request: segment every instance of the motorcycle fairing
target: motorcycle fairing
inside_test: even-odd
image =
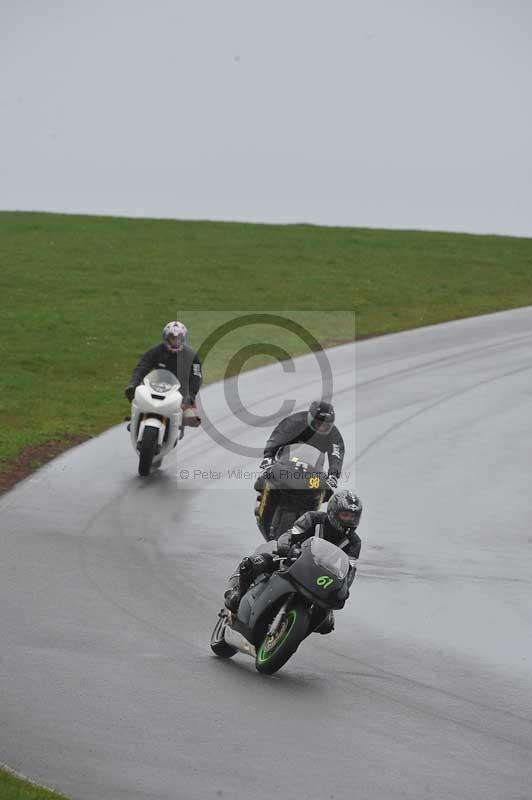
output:
[[[285,578],[286,573],[278,572],[271,575],[263,575],[258,578],[242,598],[240,604],[237,617],[233,626],[243,634],[252,644],[257,644],[255,632],[262,616],[267,612],[271,615],[272,606],[280,606],[284,600],[294,593],[294,589],[290,582]],[[258,639],[263,638],[259,635]]]
[[[332,571],[317,563],[312,553],[311,538],[302,543],[301,554],[286,572],[287,577],[297,586],[299,592],[313,603],[321,607],[339,609],[343,607],[349,595],[349,590],[345,577],[340,577]]]

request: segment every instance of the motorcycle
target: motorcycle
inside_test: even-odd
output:
[[[317,510],[324,501],[327,490],[327,476],[323,471],[325,455],[311,445],[301,443],[282,447],[278,450],[275,461],[258,479],[255,484],[255,489],[260,492],[255,509],[256,522],[262,535],[266,541],[275,540],[295,523],[298,517],[307,511]]]
[[[291,549],[291,556],[279,559],[280,569],[272,574],[260,574],[243,596],[236,614],[222,608],[210,642],[211,649],[219,657],[228,659],[240,651],[254,658],[256,670],[265,674],[274,674],[292,657],[303,640],[322,624],[331,610],[342,608],[349,595],[349,582],[350,561],[345,552],[333,544],[314,535],[299,547]],[[273,552],[277,543],[258,547],[257,552]]]
[[[131,407],[131,421],[129,427],[132,445],[139,456],[138,472],[142,476],[148,476],[152,468],[158,467],[171,449],[175,448],[179,439],[183,437],[182,412],[182,399],[177,378],[170,371],[163,369],[156,369],[147,374],[141,383],[136,388]]]

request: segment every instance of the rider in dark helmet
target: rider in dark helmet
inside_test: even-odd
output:
[[[309,428],[318,433],[327,434],[331,431],[334,425],[335,417],[335,413],[332,404],[324,401],[313,401],[311,404],[307,413],[307,421]]]
[[[298,545],[316,533],[345,551],[350,561],[349,586],[355,578],[356,564],[361,550],[361,540],[356,531],[360,521],[362,510],[362,502],[351,490],[343,489],[334,493],[328,503],[326,512],[310,511],[300,516],[291,529],[282,534],[277,541],[277,555],[286,556],[294,545]],[[236,573],[230,579],[229,586],[224,595],[225,606],[231,611],[236,612],[242,596],[259,574],[274,571],[278,565],[273,556],[268,553],[257,553],[253,556],[244,558],[240,563]],[[331,610],[324,621],[315,631],[323,634],[331,632],[334,628],[334,616]]]
[[[258,513],[266,481],[263,473],[273,464],[277,452],[282,446],[300,443],[307,443],[328,456],[327,498],[337,487],[339,478],[341,474],[345,450],[343,438],[335,425],[335,414],[332,403],[317,400],[312,402],[308,410],[294,413],[283,419],[272,432],[265,446],[263,459],[259,467],[263,472],[255,482],[254,489],[259,493],[256,502],[255,513]],[[263,524],[265,529],[269,529],[275,509],[273,505],[268,516],[263,516]]]
[[[131,402],[135,394],[135,389],[152,369],[166,369],[173,373],[179,381],[181,386],[180,390],[183,397],[183,420],[185,425],[196,427],[201,424],[201,420],[197,413],[195,398],[199,391],[202,381],[201,362],[196,352],[187,344],[188,332],[186,327],[181,321],[170,321],[164,326],[161,343],[149,349],[141,358],[133,371],[128,385],[124,391],[126,398]]]
[[[341,539],[346,536],[345,531],[356,531],[360,521],[362,510],[362,505],[360,500],[354,493],[347,489],[343,489],[336,492],[330,499],[327,505],[326,518],[325,523],[339,533]],[[358,550],[354,557],[358,559],[358,554],[360,550],[360,538],[355,533]],[[330,536],[326,536],[327,539],[338,545],[338,541],[334,541],[334,537],[331,530]],[[296,525],[300,524],[298,519]]]
[[[264,457],[259,468],[267,469],[273,462],[276,453],[281,446],[299,443],[308,443],[320,451],[328,454],[328,478],[327,483],[331,491],[336,489],[338,480],[341,474],[345,450],[343,438],[335,425],[335,412],[331,403],[323,401],[313,401],[307,411],[297,412],[283,419],[272,432],[264,449]],[[260,478],[256,490],[261,491]]]

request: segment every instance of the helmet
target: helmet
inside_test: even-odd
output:
[[[310,407],[307,416],[307,422],[309,427],[314,431],[320,434],[328,434],[334,426],[335,416],[334,408],[330,403],[322,401],[313,401]]]
[[[171,321],[163,328],[163,340],[168,350],[175,353],[180,352],[184,347],[188,335],[188,331],[185,325],[178,321]]]
[[[328,519],[332,526],[337,530],[342,532],[350,528],[356,528],[359,523],[362,511],[362,504],[360,500],[354,493],[349,490],[343,489],[335,493],[330,499],[327,505],[327,511]]]

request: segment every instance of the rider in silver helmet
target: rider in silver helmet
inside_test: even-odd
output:
[[[183,399],[183,420],[185,425],[195,427],[202,423],[197,413],[195,400],[200,388],[202,380],[201,363],[197,353],[187,344],[188,330],[182,322],[176,320],[166,323],[162,333],[162,342],[148,350],[140,359],[133,371],[129,383],[124,391],[126,398],[131,402],[135,394],[135,389],[152,369],[166,369],[173,373],[180,382]]]

